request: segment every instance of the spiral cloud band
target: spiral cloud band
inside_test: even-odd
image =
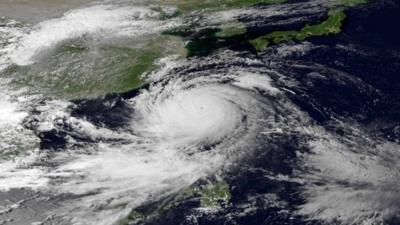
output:
[[[49,213],[57,215],[62,220],[83,221],[87,224],[110,224],[124,217],[130,210],[146,201],[162,198],[189,186],[199,179],[217,173],[243,154],[248,144],[254,142],[264,118],[272,115],[274,111],[265,107],[265,99],[255,94],[259,91],[264,91],[268,95],[275,96],[278,90],[273,90],[266,76],[248,72],[234,73],[213,74],[211,78],[197,74],[184,76],[176,75],[165,75],[147,90],[142,91],[138,96],[124,100],[126,111],[130,111],[128,126],[117,129],[111,129],[71,115],[71,110],[74,106],[57,102],[48,102],[47,106],[36,109],[41,112],[35,116],[38,132],[49,132],[69,127],[67,143],[69,151],[37,155],[31,166],[19,168],[19,172],[13,172],[13,177],[23,175],[25,182],[11,188],[34,187],[39,190],[45,188],[54,193],[84,196],[76,199],[65,201],[60,209],[51,209]],[[99,140],[93,143],[81,140],[84,136]],[[40,165],[39,160],[45,156],[50,163]],[[30,180],[28,174],[34,174]]]

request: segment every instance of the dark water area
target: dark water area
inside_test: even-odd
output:
[[[78,99],[72,101],[73,105],[69,109],[72,117],[83,119],[99,127],[103,127],[117,131],[123,129],[128,129],[131,120],[131,116],[134,112],[125,101],[126,100],[133,98],[138,95],[141,91],[148,88],[150,84],[146,84],[139,89],[137,89],[123,93],[119,93],[109,94],[103,97],[94,99]],[[59,120],[55,125],[55,129],[48,131],[40,132],[36,135],[40,138],[40,149],[59,150],[61,151],[67,148],[67,139],[71,137],[82,143],[95,143],[101,140],[75,132],[74,128],[72,128],[70,123],[66,120]],[[30,129],[36,132],[37,131],[35,119],[31,119],[25,122],[25,126]],[[39,114],[35,111],[31,111],[32,115]],[[121,140],[112,140],[116,142]]]
[[[352,82],[341,83],[330,80],[314,79],[312,81],[315,88],[308,89],[306,94],[312,97],[303,103],[308,104],[313,101],[316,106],[303,105],[303,109],[313,108],[310,114],[319,121],[326,121],[330,116],[325,114],[335,113],[341,116],[353,118],[360,122],[371,123],[378,119],[383,119],[398,123],[400,119],[400,56],[399,48],[400,44],[400,31],[394,27],[395,21],[400,21],[400,9],[397,5],[389,4],[379,4],[363,9],[352,9],[347,11],[348,15],[343,33],[337,36],[317,37],[308,40],[317,47],[306,54],[292,59],[293,60],[301,60],[312,64],[316,63],[326,65],[328,69],[319,72],[335,79],[345,79]],[[304,79],[314,71],[306,69],[297,69],[298,79]],[[327,108],[328,112],[317,112],[323,108]],[[294,97],[295,101],[301,100]],[[348,78],[339,78],[344,76]]]
[[[315,8],[310,10],[304,10],[300,13],[290,13],[286,15],[277,15],[273,16],[265,15],[248,15],[239,17],[238,20],[241,23],[246,24],[246,32],[243,34],[235,35],[231,37],[217,37],[215,34],[221,29],[217,28],[206,28],[190,30],[180,29],[170,32],[165,33],[185,37],[190,42],[185,46],[188,50],[188,57],[199,56],[207,56],[219,49],[226,48],[236,51],[249,51],[257,54],[253,46],[248,42],[251,40],[275,31],[286,30],[300,30],[306,24],[317,24],[329,17],[327,11],[315,11]],[[292,10],[296,12],[296,7],[294,6]],[[196,27],[195,24],[190,26]],[[262,7],[269,7],[267,6],[259,6]]]
[[[398,28],[398,23],[400,20],[400,1],[394,1],[390,2],[377,4],[376,8],[360,10],[348,10],[349,21],[345,29],[345,33],[351,36],[353,40],[363,45],[374,48],[380,48],[388,50],[400,50],[400,31]]]
[[[196,224],[203,225],[239,224],[252,225],[268,224],[279,225],[320,225],[320,222],[311,220],[298,216],[293,213],[304,201],[299,195],[298,191],[301,185],[286,181],[279,181],[268,178],[268,173],[290,175],[296,160],[296,150],[308,151],[301,143],[301,137],[284,134],[267,140],[263,148],[259,148],[255,153],[256,157],[251,157],[243,161],[234,169],[224,175],[224,180],[229,184],[231,196],[230,205],[223,205],[223,209],[212,213],[202,212],[195,212],[200,205],[199,198],[192,198],[176,204],[174,208],[161,211],[159,215],[144,224],[149,225],[169,225],[177,223],[187,225],[193,224],[187,219],[187,215],[196,214]],[[279,201],[272,204],[266,200],[269,196],[277,196],[286,203],[279,204]],[[140,209],[144,213],[155,206],[148,206]],[[285,208],[286,213],[282,213],[282,208]],[[273,197],[269,201],[277,201]]]
[[[400,32],[396,27],[396,22],[400,20],[400,3],[374,4],[370,7],[353,9],[346,11],[348,16],[342,33],[334,36],[318,37],[308,39],[313,48],[304,54],[279,59],[286,70],[280,72],[298,81],[302,85],[294,90],[294,94],[286,93],[292,102],[311,117],[319,125],[325,126],[335,118],[341,118],[345,121],[356,121],[364,125],[386,122],[371,129],[371,134],[377,133],[392,142],[400,138],[400,100]],[[144,223],[138,224],[155,225],[188,224],[207,225],[237,224],[250,225],[318,225],[322,223],[298,216],[295,212],[306,200],[300,196],[301,184],[289,181],[272,179],[277,175],[292,176],[298,159],[297,152],[308,152],[307,137],[294,133],[292,134],[278,134],[269,138],[262,137],[264,145],[255,150],[254,156],[244,160],[232,170],[223,175],[223,179],[228,183],[231,196],[230,205],[223,206],[223,210],[213,213],[203,213],[196,211],[200,205],[200,198],[191,198],[177,203],[172,207],[157,211],[165,206],[159,202],[142,206],[136,210],[144,214],[159,213]],[[87,99],[75,100],[71,109],[71,116],[84,119],[99,127],[105,127],[115,131],[127,129],[134,113],[125,100],[135,98],[145,87],[120,94],[111,94],[99,99]],[[197,53],[199,61],[205,59],[216,49],[226,47],[253,57],[268,58],[268,54],[259,56],[248,44],[244,44],[249,39],[274,30],[299,29],[304,23],[290,21],[290,17],[281,17],[282,22],[287,20],[287,24],[273,25],[268,26],[269,21],[262,21],[263,27],[250,27],[246,35],[221,41],[209,34],[205,34],[196,48],[203,46],[209,47]],[[37,134],[41,141],[40,149],[62,150],[66,148],[67,138],[72,137],[82,143],[95,143],[99,141],[75,132],[68,122],[61,120],[57,125],[58,129]],[[199,71],[216,72],[235,66],[223,63],[187,69],[183,68],[179,73]],[[326,17],[326,12],[313,15],[302,15],[308,18],[307,23],[316,23]],[[387,225],[399,224],[399,219],[391,218]],[[195,222],[191,223],[187,216],[196,214]],[[279,199],[271,199],[269,203],[266,196],[278,196]],[[334,134],[343,135],[342,130],[336,129]],[[296,62],[310,67],[295,67]],[[272,52],[280,46],[271,46]],[[31,127],[34,131],[34,121],[30,121]],[[242,22],[246,22],[250,18],[242,18]],[[292,42],[287,45],[297,44]]]

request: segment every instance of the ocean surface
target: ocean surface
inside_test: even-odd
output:
[[[182,1],[123,1],[57,0],[53,1],[25,0],[0,0],[0,225],[110,225],[114,224],[195,225],[227,224],[238,225],[284,224],[371,225],[395,225],[399,223],[400,201],[399,187],[400,183],[400,34],[395,25],[400,18],[400,5],[395,1],[377,1],[352,7],[344,6],[333,0],[291,1],[285,3],[213,10],[195,10],[181,14],[176,12]],[[324,19],[332,8],[343,10],[347,16],[341,33],[272,45],[259,53],[246,40],[272,31],[298,29],[307,24],[315,24]],[[246,26],[246,35],[225,39],[206,36],[209,32],[231,24]],[[185,45],[192,40],[202,40],[206,47],[190,57],[185,56]],[[166,33],[183,28],[187,36],[171,35]]]

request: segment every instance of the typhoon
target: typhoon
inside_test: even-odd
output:
[[[102,1],[80,0],[68,1],[0,1],[0,225],[217,225],[221,224],[244,225],[284,224],[317,225],[394,225],[399,223],[400,147],[399,43],[400,35],[384,25],[399,19],[399,4],[393,1],[323,0],[295,1],[288,0],[214,1],[146,0],[132,1],[116,0]]]

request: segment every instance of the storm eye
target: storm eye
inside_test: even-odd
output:
[[[155,101],[148,99],[153,104],[146,104],[146,108],[143,109],[139,108],[134,110],[140,114],[141,121],[132,121],[133,129],[143,133],[143,135],[150,137],[157,137],[157,139],[166,139],[170,142],[179,145],[187,145],[203,143],[214,143],[225,137],[229,137],[235,133],[235,129],[241,125],[241,118],[244,112],[237,104],[247,104],[240,98],[235,97],[235,93],[239,95],[242,91],[231,86],[227,85],[197,85],[190,89],[179,87],[169,93],[167,98]],[[244,92],[243,92],[244,98],[251,98]]]

